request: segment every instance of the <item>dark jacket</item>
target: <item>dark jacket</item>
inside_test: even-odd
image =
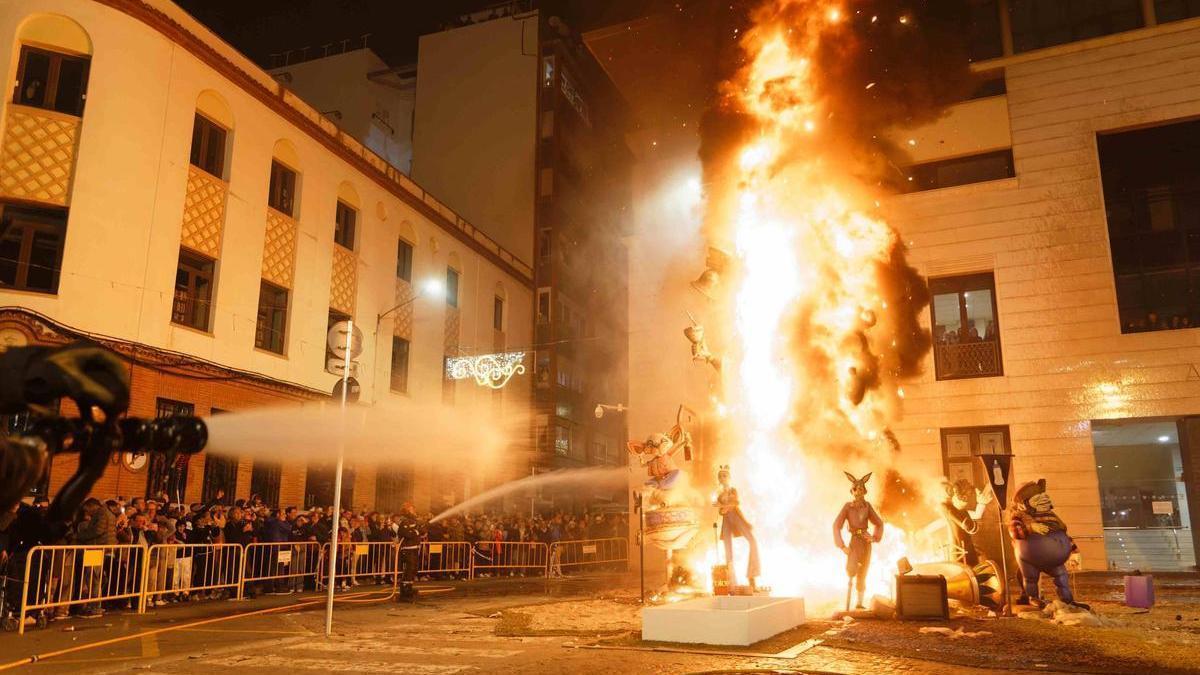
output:
[[[275,543],[286,542],[290,540],[292,526],[287,521],[277,517],[273,517],[268,519],[264,524],[260,536],[260,541],[268,543]]]
[[[115,545],[117,541],[116,536],[116,519],[108,509],[102,506],[95,510],[92,514],[80,523],[76,530],[75,539],[77,544],[92,546]]]
[[[245,546],[251,543],[254,535],[253,531],[243,531],[247,521],[243,520],[237,521],[227,520],[224,530],[224,535],[225,543]]]

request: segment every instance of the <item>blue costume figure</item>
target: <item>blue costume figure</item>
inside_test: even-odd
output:
[[[1050,497],[1046,493],[1046,482],[1044,478],[1034,482],[1028,482],[1021,486],[1015,494],[1009,522],[1009,526],[1024,588],[1019,604],[1032,602],[1039,606],[1045,605],[1039,593],[1040,574],[1045,574],[1052,577],[1060,599],[1069,604],[1076,605],[1069,581],[1069,574],[1065,566],[1075,547],[1065,524],[1054,512]]]
[[[732,582],[733,570],[733,539],[739,537],[746,539],[750,548],[747,570],[747,581],[751,588],[755,588],[755,580],[760,574],[760,567],[758,547],[750,524],[741,511],[737,490],[729,485],[730,471],[728,466],[721,466],[718,472],[718,480],[721,486],[714,503],[721,517],[720,538],[724,544],[726,564],[729,568]]]
[[[847,592],[847,610],[849,610],[850,594],[850,586],[856,584],[858,601],[856,607],[862,610],[871,554],[872,544],[881,541],[883,532],[883,522],[870,503],[865,500],[867,482],[872,474],[868,473],[859,480],[847,472],[843,472],[852,483],[851,492],[853,500],[844,504],[833,526],[835,545],[847,555],[846,570],[849,578]],[[850,531],[850,539],[848,544],[843,540],[842,529],[847,526]]]

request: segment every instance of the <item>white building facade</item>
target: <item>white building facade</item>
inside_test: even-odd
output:
[[[0,67],[14,87],[0,108],[0,216],[3,220],[0,293],[6,344],[88,335],[188,368],[202,367],[232,374],[218,385],[160,373],[140,387],[135,370],[133,413],[153,415],[166,399],[195,414],[327,397],[338,377],[326,371],[326,333],[332,321],[352,318],[366,334],[358,375],[364,404],[492,401],[492,392],[465,385],[447,387],[443,365],[445,357],[493,351],[495,344],[532,344],[533,271],[376,154],[338,130],[336,126],[169,1],[3,0],[0,9]],[[274,468],[274,491],[280,504],[322,503],[302,461]],[[225,459],[227,492],[247,497],[255,470],[253,457]],[[199,457],[175,491],[190,501],[213,489]],[[517,416],[528,416],[530,379],[516,377],[503,393],[503,404]],[[374,507],[377,482],[374,468],[362,467],[353,504]],[[123,494],[156,490],[154,477],[119,476],[126,469],[114,466],[112,481],[128,487]],[[404,496],[427,508],[431,494],[412,491],[438,477],[408,478]],[[455,500],[470,492],[471,478],[450,476]],[[446,298],[422,295],[419,288],[429,279],[448,290]],[[70,474],[55,464],[50,491]],[[96,493],[116,492],[107,475]]]

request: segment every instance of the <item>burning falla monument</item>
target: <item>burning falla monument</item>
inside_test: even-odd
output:
[[[739,476],[740,506],[754,525],[764,584],[780,596],[800,596],[834,606],[845,589],[845,559],[829,542],[828,529],[844,499],[843,472],[878,475],[879,512],[885,522],[865,584],[867,594],[889,594],[900,560],[945,560],[940,541],[921,540],[919,528],[938,518],[936,478],[911,471],[892,426],[901,416],[904,379],[918,375],[931,342],[919,319],[931,299],[926,282],[906,260],[904,242],[885,219],[879,200],[906,180],[902,150],[888,140],[888,130],[934,121],[948,102],[962,98],[972,85],[962,35],[964,3],[948,0],[909,5],[882,1],[763,0],[731,6],[734,22],[720,56],[724,69],[701,128],[706,265],[691,284],[695,291],[684,328],[694,361],[708,372],[713,401],[710,462],[731,465]],[[720,558],[716,544],[692,534],[689,546],[715,549],[692,557],[699,575]],[[995,581],[983,592],[975,579],[975,597],[993,594]],[[969,566],[955,573],[975,578]]]

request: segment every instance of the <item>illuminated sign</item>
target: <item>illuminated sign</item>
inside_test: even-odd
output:
[[[523,362],[525,355],[524,351],[464,357],[454,357],[446,359],[446,374],[449,379],[458,380],[473,378],[478,385],[498,389],[504,387],[513,376],[521,374],[526,370]]]

